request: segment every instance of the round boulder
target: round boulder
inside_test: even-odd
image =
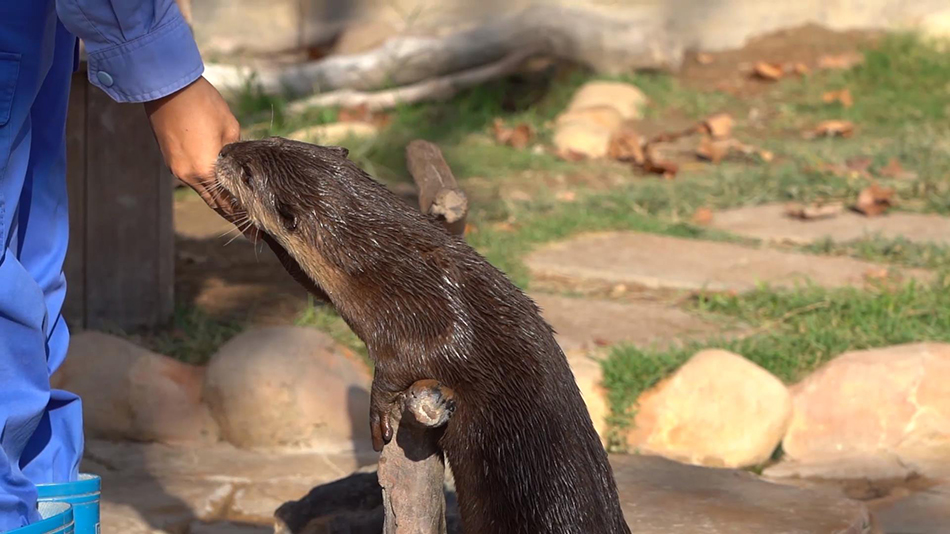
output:
[[[213,442],[219,439],[219,429],[202,400],[203,369],[149,351],[121,338],[98,332],[88,331],[72,335],[68,357],[50,381],[53,387],[75,393],[82,398],[85,430],[88,436],[109,439],[170,443],[187,442]]]
[[[950,459],[950,344],[934,343],[916,343],[842,354],[793,387],[793,416],[782,447],[789,458],[803,464],[835,464],[842,458],[864,458],[893,457],[905,465],[948,465]]]
[[[768,459],[782,439],[791,416],[791,397],[783,383],[764,369],[739,355],[721,350],[705,350],[696,354],[671,376],[640,396],[633,429],[628,435],[628,443],[633,449],[696,465],[715,467],[742,467],[760,464]]]
[[[328,335],[313,329],[301,327],[271,327],[247,331],[233,338],[214,355],[207,369],[204,392],[212,413],[221,428],[222,437],[236,446],[247,448],[270,447],[298,447],[331,451],[362,449],[369,440],[369,389],[371,378],[365,363],[336,344]]]

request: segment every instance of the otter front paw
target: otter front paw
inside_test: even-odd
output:
[[[373,388],[371,394],[370,421],[373,447],[376,452],[381,452],[384,445],[389,443],[393,438],[392,412],[396,406],[397,402],[397,394],[386,392],[379,389],[374,382]]]

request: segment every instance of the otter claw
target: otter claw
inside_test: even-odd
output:
[[[371,416],[371,429],[372,433],[373,447],[376,452],[381,452],[384,446],[392,440],[393,432],[389,411],[388,408],[385,412],[381,412],[374,410]]]

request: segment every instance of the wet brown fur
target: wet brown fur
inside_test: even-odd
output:
[[[622,515],[612,472],[565,357],[534,302],[462,240],[407,205],[346,158],[346,150],[273,138],[232,144],[221,151],[216,170],[217,179],[247,211],[251,220],[269,235],[271,245],[286,250],[299,265],[285,258],[285,267],[317,295],[329,299],[352,329],[365,343],[376,365],[372,394],[372,423],[375,437],[385,433],[388,411],[397,394],[419,379],[437,379],[455,391],[458,406],[440,441],[453,470],[464,531],[473,534],[597,534],[630,533]]]

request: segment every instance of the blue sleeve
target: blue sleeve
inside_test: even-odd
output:
[[[90,83],[104,91],[117,102],[144,102],[159,99],[188,85],[201,76],[204,66],[190,29],[181,14],[175,0],[55,0],[58,16],[68,30],[83,40],[88,58],[88,73]]]

